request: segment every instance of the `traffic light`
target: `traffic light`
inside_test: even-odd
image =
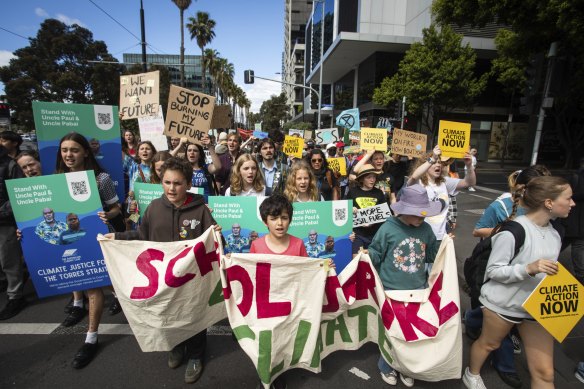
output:
[[[245,70],[244,73],[244,83],[247,84],[253,84],[254,82],[254,71],[252,70]]]

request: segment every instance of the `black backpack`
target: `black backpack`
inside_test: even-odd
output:
[[[525,230],[519,223],[511,220],[506,220],[493,229],[491,236],[480,241],[475,247],[470,257],[465,259],[463,268],[465,280],[469,288],[469,292],[471,300],[471,306],[473,309],[480,306],[479,298],[482,286],[491,279],[484,280],[487,265],[492,248],[492,237],[496,234],[503,231],[508,231],[513,234],[515,241],[514,255],[509,262],[510,264],[523,246],[525,239]],[[562,240],[564,239],[565,231],[559,220],[550,220],[550,223],[557,232]]]
[[[479,299],[482,285],[490,280],[483,281],[490,254],[492,250],[492,237],[496,234],[503,231],[508,231],[512,233],[515,239],[515,245],[514,254],[509,263],[513,260],[520,250],[525,240],[525,229],[517,222],[509,220],[500,224],[494,229],[492,234],[487,238],[480,241],[475,247],[470,257],[466,258],[464,264],[464,274],[465,280],[469,288],[471,301],[471,306],[473,309],[480,306]]]

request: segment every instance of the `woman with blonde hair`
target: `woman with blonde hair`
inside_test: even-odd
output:
[[[297,160],[289,170],[284,193],[290,202],[299,202],[318,201],[323,200],[322,197],[319,193],[315,177],[310,166],[304,160]]]
[[[485,281],[481,289],[480,301],[483,311],[483,327],[480,337],[472,345],[470,355],[470,366],[466,368],[462,379],[467,388],[486,388],[479,373],[481,368],[490,353],[498,348],[513,326],[516,324],[524,344],[531,381],[531,388],[554,388],[554,373],[553,358],[554,340],[550,333],[532,318],[522,305],[545,276],[557,274],[558,269],[557,260],[561,247],[561,237],[550,221],[556,218],[566,218],[575,204],[572,198],[572,190],[568,182],[560,177],[544,176],[534,178],[525,185],[517,185],[513,197],[514,203],[518,203],[526,210],[526,214],[513,219],[525,229],[525,241],[516,256],[514,251],[515,241],[514,235],[509,231],[502,231],[492,236],[492,249],[485,272]]]
[[[263,176],[259,170],[257,161],[254,157],[248,154],[243,154],[238,157],[231,171],[230,186],[225,192],[225,196],[265,196],[266,189]]]

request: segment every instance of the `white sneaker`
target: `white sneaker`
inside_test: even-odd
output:
[[[405,386],[409,387],[413,387],[414,385],[414,379],[405,375],[401,373],[399,374],[400,378],[400,379]]]
[[[470,192],[474,192],[477,190],[473,187],[469,187],[468,189]]]
[[[464,374],[462,378],[462,380],[465,386],[469,389],[486,389],[486,387],[480,375],[475,375],[471,374],[468,367],[467,367]]]
[[[397,372],[394,370],[390,371],[392,372],[386,374],[382,372],[381,373],[381,377],[383,381],[390,385],[394,385],[393,386],[397,385]]]

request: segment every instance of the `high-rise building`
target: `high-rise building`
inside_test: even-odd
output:
[[[304,85],[305,34],[306,24],[312,11],[312,1],[285,0],[285,27],[282,77],[282,81],[291,84],[295,84]],[[290,85],[283,84],[283,91],[287,97],[287,103],[291,108],[290,115],[294,117],[302,113],[303,109],[304,95],[303,88]]]
[[[202,80],[201,55],[184,55],[185,71],[185,88],[197,91],[202,91]],[[166,66],[170,75],[170,83],[179,86],[181,81],[180,70],[180,55],[152,54],[146,54],[146,61],[148,65],[157,65]],[[142,54],[123,53],[123,62],[127,64],[142,64]],[[212,94],[212,79],[206,71],[206,80],[207,94]]]
[[[322,104],[334,106],[333,111],[322,111],[323,126],[334,125],[333,118],[347,108],[359,108],[363,126],[376,126],[380,118],[395,119],[394,112],[373,103],[373,90],[380,86],[383,79],[396,73],[400,62],[412,43],[421,41],[423,29],[432,24],[431,0],[316,0],[312,1],[286,0],[286,12],[287,26],[285,31],[286,81],[291,79],[291,75],[304,76],[304,84],[318,90],[322,70]],[[470,122],[472,127],[471,144],[479,149],[479,159],[496,159],[489,147],[494,135],[507,122],[510,97],[504,94],[501,86],[491,79],[471,111],[457,110],[447,113],[447,119]],[[469,44],[477,53],[476,74],[482,74],[491,70],[491,60],[497,56],[494,38],[500,26],[491,24],[479,29],[453,27],[455,31],[463,35],[463,44]],[[289,102],[294,101],[297,108],[293,121],[311,121],[316,124],[315,116],[319,102],[316,95],[305,89],[288,90]],[[303,72],[292,73],[294,53],[303,53]],[[527,133],[527,123],[516,123],[517,131]],[[288,26],[305,26],[304,35]],[[309,9],[307,19],[303,22],[299,15],[305,15],[307,6]],[[412,120],[407,129],[416,129]],[[320,33],[324,22],[324,40]],[[321,39],[323,44],[323,58],[321,58]],[[301,47],[292,42],[303,42]],[[303,12],[292,13],[300,8]],[[510,159],[525,159],[518,156]]]

